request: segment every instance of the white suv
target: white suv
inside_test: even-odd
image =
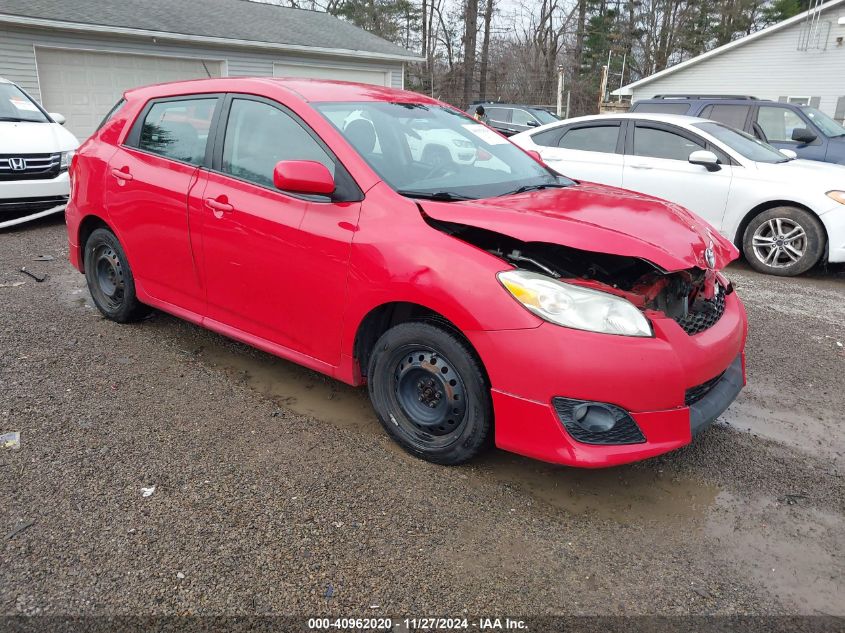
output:
[[[0,77],[0,229],[64,210],[69,194],[68,165],[79,143],[75,136],[61,126],[65,120],[60,114],[48,113],[18,86]]]

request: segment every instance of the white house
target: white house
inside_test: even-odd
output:
[[[745,95],[814,106],[840,121],[845,120],[845,0],[832,0],[818,7],[624,86],[612,94],[617,95],[630,95],[634,101],[662,94],[710,94]]]
[[[21,85],[49,111],[62,113],[67,119],[67,127],[81,139],[88,136],[127,88],[168,81],[221,76],[301,76],[347,80],[401,88],[404,80],[404,63],[418,59],[413,53],[328,14],[240,0],[0,0],[0,76]]]

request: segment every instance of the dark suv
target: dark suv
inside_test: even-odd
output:
[[[657,113],[689,115],[714,120],[746,132],[780,149],[791,149],[801,158],[845,165],[845,127],[811,105],[803,105],[759,99],[749,96],[711,95],[657,95],[651,99],[637,101],[629,111],[639,113]]]
[[[466,110],[469,114],[474,116],[479,105],[484,108],[484,122],[506,136],[511,136],[517,133],[559,120],[556,116],[542,108],[520,104],[516,104],[492,102],[475,102]]]

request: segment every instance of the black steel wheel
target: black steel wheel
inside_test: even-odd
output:
[[[137,320],[147,314],[148,308],[139,302],[136,297],[134,279],[124,252],[115,235],[109,230],[101,228],[92,232],[85,245],[84,254],[84,264],[86,279],[93,301],[102,314],[112,320],[123,323]]]
[[[427,323],[413,322],[398,325],[386,332],[377,343],[369,365],[368,380],[371,399],[382,424],[390,436],[413,455],[439,464],[457,464],[471,459],[486,445],[492,426],[492,406],[485,376],[474,354],[463,341],[452,333]]]

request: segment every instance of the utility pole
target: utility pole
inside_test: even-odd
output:
[[[561,64],[557,68],[558,74],[557,97],[557,116],[560,117],[562,116],[563,99],[564,87],[564,68]]]

